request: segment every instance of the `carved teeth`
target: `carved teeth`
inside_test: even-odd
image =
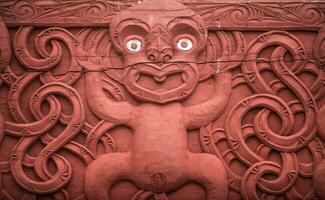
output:
[[[163,88],[159,88],[155,90],[155,92],[162,93],[168,91],[167,89]]]
[[[185,83],[188,78],[187,74],[186,73],[182,73],[181,75],[183,83],[184,81]]]
[[[140,73],[136,73],[134,76],[136,83],[138,81],[140,77]]]

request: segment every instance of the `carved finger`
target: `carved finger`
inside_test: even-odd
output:
[[[211,99],[199,104],[185,108],[185,116],[186,124],[187,128],[191,129],[195,128],[199,128],[208,124],[213,120],[218,117],[219,117],[222,112],[225,108],[227,104],[230,97],[231,91],[231,72],[224,72],[216,77],[217,80],[215,81],[216,95]]]

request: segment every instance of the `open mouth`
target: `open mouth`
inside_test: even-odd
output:
[[[187,64],[170,64],[165,66],[147,65],[137,66],[129,70],[126,75],[124,84],[129,92],[137,98],[141,100],[162,103],[170,102],[170,101],[183,99],[189,96],[194,89],[197,83],[198,79],[197,72],[195,66]]]
[[[140,72],[137,74],[136,83],[142,87],[154,92],[158,92],[159,93],[167,91],[172,90],[181,86],[186,82],[187,77],[186,73],[179,71],[173,71],[165,73],[161,72],[156,73],[144,72]]]

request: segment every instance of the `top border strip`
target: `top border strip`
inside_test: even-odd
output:
[[[224,3],[219,0],[211,1],[183,0],[182,2],[198,13],[205,19],[207,27],[212,30],[269,30],[273,29],[294,30],[318,30],[325,26],[325,1],[283,1],[275,0],[271,1],[267,0],[261,1],[233,1]],[[47,27],[51,26],[70,27],[105,27],[109,25],[113,17],[119,12],[126,9],[131,6],[143,2],[144,0],[72,0],[19,0],[15,1],[0,1],[0,16],[8,27],[25,26],[38,26]]]

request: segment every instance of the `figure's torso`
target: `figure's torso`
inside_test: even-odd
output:
[[[188,157],[188,152],[186,130],[183,120],[183,116],[182,105],[178,103],[166,104],[168,105],[144,104],[140,105],[132,122],[135,124],[134,140],[131,156],[134,160],[133,165],[133,174],[136,174],[138,181],[143,183],[147,182],[146,179],[154,174],[161,173],[170,179],[174,179],[177,180],[179,174],[184,174],[183,171],[186,170],[185,164]]]

